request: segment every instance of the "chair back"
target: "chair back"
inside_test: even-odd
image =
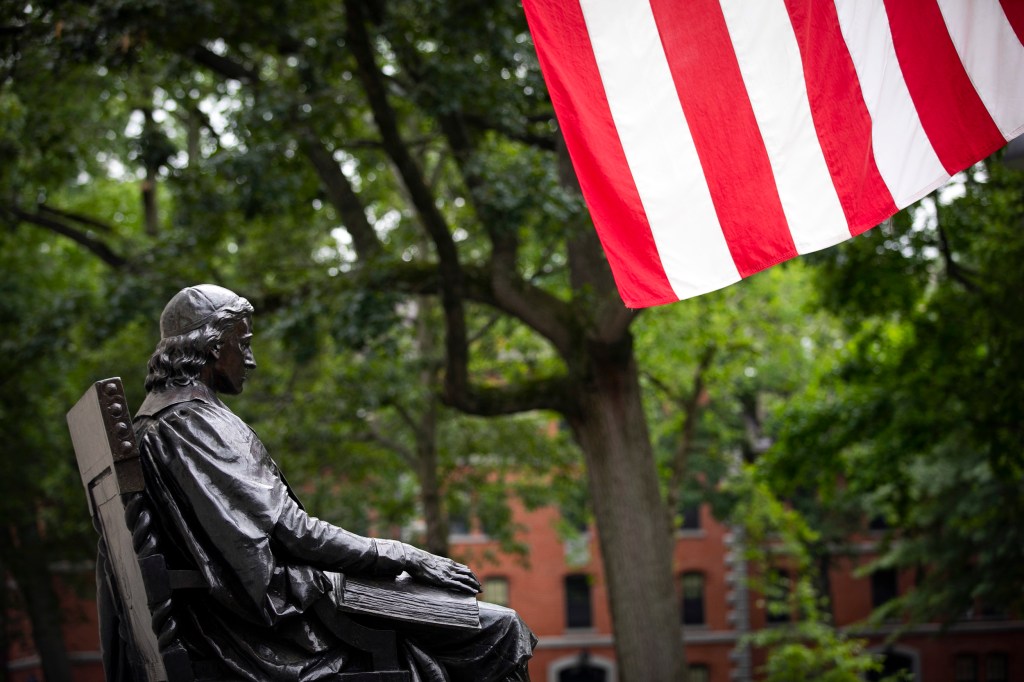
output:
[[[141,501],[144,479],[130,414],[120,378],[111,378],[93,383],[66,416],[83,484],[94,524],[101,535],[99,559],[109,565],[99,575],[106,574],[110,592],[119,606],[118,615],[124,625],[122,635],[128,637],[134,664],[149,682],[166,682],[168,678],[159,641],[153,627],[153,616],[133,533],[126,516],[126,506],[138,518],[138,510],[131,509],[133,500]]]

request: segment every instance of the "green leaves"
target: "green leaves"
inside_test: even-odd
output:
[[[812,389],[788,407],[781,439],[763,464],[783,492],[798,480],[819,490],[815,524],[826,524],[843,509],[854,510],[853,524],[881,515],[891,523],[894,541],[880,559],[889,566],[924,569],[915,590],[904,596],[900,605],[916,619],[954,620],[981,604],[1020,605],[1022,507],[1019,489],[1024,467],[1024,368],[1019,351],[1024,338],[1024,281],[1018,259],[1024,252],[1020,229],[1024,213],[1021,177],[992,161],[966,172],[958,188],[943,190],[897,220],[887,234],[857,239],[837,251],[821,271],[826,293],[851,335],[836,365],[822,368]],[[877,259],[861,258],[870,244],[887,244]],[[866,285],[890,290],[868,292]]]

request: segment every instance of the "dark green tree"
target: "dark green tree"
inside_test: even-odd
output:
[[[893,223],[819,257],[819,279],[829,305],[845,323],[850,338],[838,359],[825,366],[803,396],[787,412],[780,442],[767,457],[777,491],[796,497],[814,524],[840,536],[877,518],[892,529],[878,565],[914,571],[916,587],[884,612],[905,611],[914,619],[953,621],[979,606],[1017,612],[1024,606],[1019,586],[1024,578],[1024,499],[1019,495],[1024,465],[1024,365],[1020,351],[1024,338],[1024,273],[1019,264],[1024,252],[1024,185],[1020,174],[992,159],[960,175],[957,182],[896,217]]]

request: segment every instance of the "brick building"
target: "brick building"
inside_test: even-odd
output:
[[[563,542],[555,529],[558,511],[549,507],[530,512],[517,509],[517,521],[526,526],[530,553],[528,568],[507,557],[493,564],[480,560],[485,552],[495,550],[484,535],[453,536],[453,552],[469,559],[485,584],[485,599],[506,602],[520,613],[541,639],[530,669],[534,682],[611,682],[617,679],[611,622],[597,540],[589,533],[578,542]],[[674,560],[691,682],[724,682],[757,679],[756,671],[764,661],[763,653],[743,646],[743,634],[763,628],[779,626],[786,618],[766,614],[763,599],[745,588],[746,574],[738,534],[713,518],[707,506],[689,515],[677,536]],[[897,629],[897,623],[866,634],[875,650],[886,654],[887,670],[907,669],[921,682],[1008,682],[1024,680],[1024,621],[993,613],[970,616],[947,631],[930,624],[912,628],[893,643],[886,644],[886,637]],[[835,620],[841,627],[860,623],[877,605],[911,587],[909,577],[883,571],[864,577],[854,577],[857,561],[842,560],[830,574]],[[874,544],[869,536],[854,546],[868,560]]]
[[[513,606],[541,638],[530,670],[534,682],[613,682],[617,679],[611,622],[597,540],[591,532],[566,543],[555,530],[559,511],[550,507],[529,511],[517,506],[514,521],[524,527],[530,552],[527,560],[503,555],[486,535],[465,531],[452,536],[453,554],[471,563],[485,585],[485,599]],[[762,598],[744,588],[745,570],[736,533],[714,519],[706,507],[687,516],[685,528],[677,534],[674,564],[680,592],[679,609],[684,628],[692,682],[728,682],[754,679],[764,656],[741,645],[744,633],[774,625],[781,617],[766,615]],[[889,666],[907,668],[921,682],[1010,682],[1024,679],[1024,622],[990,612],[970,617],[945,632],[936,625],[916,626],[885,648],[885,637],[897,628],[897,623],[869,635],[876,650],[887,651]],[[61,573],[79,584],[79,590],[60,588],[66,616],[66,637],[76,682],[102,682],[94,607],[81,585],[90,583],[90,568],[64,568]],[[847,560],[836,565],[830,576],[835,617],[839,626],[859,623],[876,605],[910,587],[909,577],[883,572],[860,578],[854,576],[855,562]],[[29,636],[15,642],[8,654],[7,666],[11,682],[39,682],[42,678]],[[866,560],[873,548],[870,536],[858,544]],[[25,621],[15,628],[28,633]]]

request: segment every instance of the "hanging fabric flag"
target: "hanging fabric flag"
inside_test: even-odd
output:
[[[873,227],[1024,132],[1024,2],[1020,0],[588,0],[522,0],[559,123],[586,200],[626,306],[638,308],[680,300],[718,289],[797,255],[828,247]]]

